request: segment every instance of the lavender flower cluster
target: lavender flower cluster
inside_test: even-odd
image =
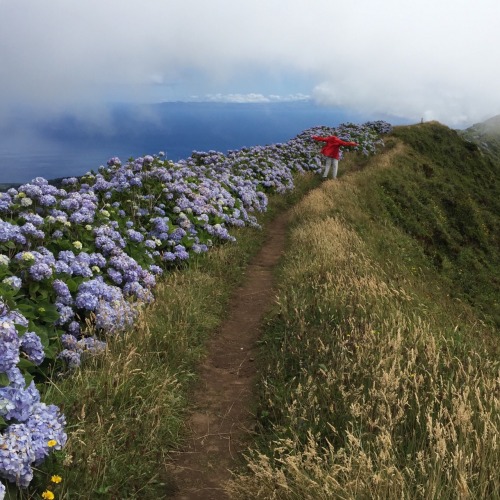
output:
[[[59,188],[39,177],[17,188],[0,193],[0,294],[4,300],[5,329],[0,324],[0,375],[5,373],[4,399],[0,399],[0,416],[12,423],[1,433],[0,460],[0,476],[23,487],[30,482],[30,466],[43,458],[38,438],[28,432],[33,416],[39,414],[36,435],[46,437],[45,427],[52,425],[60,447],[64,444],[63,419],[55,410],[40,403],[34,384],[24,387],[18,366],[20,356],[25,358],[22,366],[40,367],[55,362],[69,370],[79,367],[83,356],[104,351],[106,335],[119,333],[132,325],[141,306],[153,300],[153,290],[158,276],[208,250],[214,245],[234,240],[229,228],[244,226],[259,227],[255,213],[266,211],[269,193],[284,193],[294,188],[294,174],[320,170],[318,148],[310,136],[334,133],[344,139],[359,142],[358,149],[365,154],[374,153],[381,140],[379,134],[388,129],[381,121],[363,125],[345,124],[333,129],[318,127],[307,130],[287,143],[230,151],[225,154],[216,151],[194,152],[190,157],[175,164],[167,160],[164,154],[144,156],[123,164],[118,158],[111,158],[106,165],[79,178],[66,178]],[[16,462],[14,450],[25,458]],[[48,352],[56,353],[55,359],[48,359]]]

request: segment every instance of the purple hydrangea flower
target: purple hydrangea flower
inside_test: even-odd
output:
[[[112,157],[107,161],[107,165],[110,166],[121,166],[121,160],[117,157]]]
[[[61,341],[62,346],[66,349],[75,350],[77,350],[77,343],[78,341],[75,335],[69,334],[63,334],[60,339]]]
[[[185,260],[189,259],[189,255],[184,246],[182,245],[177,245],[174,247],[176,259]]]
[[[162,260],[167,262],[171,262],[176,260],[176,256],[171,252],[164,252],[162,256]]]
[[[47,207],[54,206],[57,202],[57,200],[53,195],[47,194],[40,196],[39,201],[40,205]]]
[[[68,332],[75,336],[79,335],[80,331],[80,324],[76,321],[72,321],[67,327]]]
[[[0,212],[5,212],[9,211],[12,203],[12,199],[10,195],[7,193],[0,193]]]
[[[149,268],[150,272],[154,274],[155,275],[159,275],[163,274],[163,272],[162,268],[156,265],[150,265]]]
[[[39,226],[43,224],[44,220],[40,215],[32,213],[23,213],[19,215],[27,222],[32,224],[36,226]]]
[[[117,270],[113,268],[108,268],[107,273],[110,277],[113,282],[114,283],[118,285],[122,283],[123,281],[123,277],[121,273]]]

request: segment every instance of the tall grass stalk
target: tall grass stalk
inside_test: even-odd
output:
[[[276,307],[268,319],[263,345],[259,414],[261,425],[259,438],[247,455],[247,469],[236,474],[227,489],[235,499],[431,499],[500,498],[500,364],[488,340],[499,337],[463,302],[450,298],[451,293],[432,269],[420,248],[394,225],[375,223],[376,217],[370,214],[378,174],[406,149],[401,143],[392,143],[393,149],[374,159],[362,174],[353,173],[310,193],[294,210],[294,225],[280,273]]]

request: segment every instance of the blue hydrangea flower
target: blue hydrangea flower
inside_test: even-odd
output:
[[[144,239],[144,235],[139,232],[132,229],[128,229],[127,231],[127,235],[132,242],[142,242]]]
[[[54,324],[59,325],[63,325],[69,322],[74,318],[75,314],[75,313],[72,307],[64,305],[60,303],[56,302],[55,304],[58,312],[59,313],[59,317]]]
[[[39,465],[49,455],[52,450],[61,450],[67,442],[67,436],[64,429],[66,423],[64,417],[60,412],[59,408],[54,405],[46,405],[45,403],[37,402],[33,406],[31,415],[25,424],[31,433],[32,447],[34,454],[33,465]],[[55,446],[49,447],[49,441],[56,441]]]
[[[22,285],[22,281],[19,277],[15,276],[11,276],[3,279],[2,282],[10,286],[15,290],[19,290],[20,289]]]
[[[45,358],[45,355],[42,343],[40,337],[34,332],[26,332],[22,337],[20,343],[20,351],[24,353],[28,359],[36,365],[41,364]]]
[[[80,324],[76,321],[72,321],[67,327],[67,331],[73,335],[77,336],[80,332]]]
[[[67,284],[63,281],[59,279],[55,279],[52,285],[57,295],[56,301],[61,304],[66,305],[70,305],[73,303],[73,299],[71,293]]]
[[[24,245],[27,241],[25,237],[22,233],[19,227],[8,222],[2,221],[0,218],[0,242],[5,242],[12,241],[18,244]]]
[[[40,395],[33,382],[26,388],[11,385],[4,387],[0,387],[0,398],[5,399],[11,402],[13,406],[4,416],[5,420],[15,420],[18,422],[25,422],[30,416],[32,412],[32,406],[40,401]]]
[[[65,363],[66,367],[70,370],[75,370],[80,367],[81,363],[81,354],[76,351],[68,349],[64,349],[56,356]]]
[[[19,353],[20,341],[14,323],[4,316],[0,318],[0,373],[5,373],[14,367],[19,361]]]
[[[76,336],[71,334],[63,334],[60,339],[61,341],[62,346],[66,349],[75,350],[77,350],[77,343],[78,341]]]
[[[97,308],[99,299],[96,295],[90,292],[78,292],[75,302],[76,307],[90,311],[94,311]]]
[[[0,476],[24,488],[27,488],[33,477],[33,472],[31,465],[35,459],[35,453],[32,444],[31,433],[25,424],[12,424],[3,431],[0,435]]]
[[[25,221],[34,225],[38,227],[39,226],[43,224],[44,220],[40,215],[32,213],[27,212],[20,214],[20,215]]]
[[[12,197],[7,193],[0,193],[0,212],[6,212],[10,210],[12,203]]]
[[[43,262],[39,262],[32,265],[29,269],[29,273],[31,277],[34,281],[42,281],[51,277],[53,273],[52,267]]]

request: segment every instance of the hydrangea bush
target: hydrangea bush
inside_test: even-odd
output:
[[[34,466],[42,462],[52,449],[60,449],[65,445],[64,418],[56,407],[43,404],[34,381],[41,381],[48,368],[66,371],[79,367],[83,357],[104,351],[106,335],[117,335],[133,324],[140,307],[154,300],[152,290],[161,274],[220,243],[235,240],[228,230],[235,226],[259,226],[254,213],[266,211],[269,193],[284,193],[294,188],[293,174],[319,170],[318,147],[310,136],[336,134],[345,140],[358,142],[361,153],[372,154],[381,141],[380,134],[390,132],[390,125],[384,122],[370,122],[364,125],[344,124],[336,128],[314,127],[285,143],[226,152],[193,152],[191,157],[176,163],[169,162],[163,153],[130,160],[124,164],[117,158],[111,158],[106,165],[79,178],[67,178],[57,187],[41,177],[0,195],[0,477],[24,488],[31,482]],[[0,500],[4,486],[0,481]]]

